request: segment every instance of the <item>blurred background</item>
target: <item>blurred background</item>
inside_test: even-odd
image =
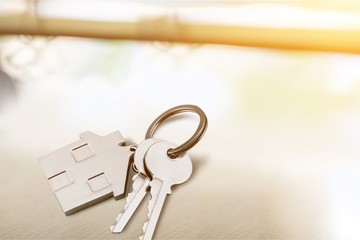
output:
[[[78,134],[88,130],[102,136],[119,129],[129,144],[142,142],[149,124],[164,111],[179,104],[196,104],[208,114],[209,128],[202,141],[189,152],[194,164],[194,173],[189,182],[175,188],[165,207],[155,238],[162,239],[360,239],[360,233],[360,72],[360,2],[355,0],[213,1],[206,0],[166,1],[38,1],[0,0],[0,181],[0,239],[133,239],[140,236],[146,210],[144,205],[123,234],[113,236],[108,229],[123,206],[123,200],[116,202],[112,199],[65,218],[38,164],[38,158],[78,139]],[[162,126],[155,136],[180,144],[196,130],[198,118],[191,113]]]

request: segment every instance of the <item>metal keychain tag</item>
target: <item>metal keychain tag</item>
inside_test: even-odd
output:
[[[39,161],[42,168],[65,214],[69,215],[82,209],[91,206],[112,196],[116,199],[120,199],[124,196],[130,163],[130,158],[133,153],[132,146],[126,146],[124,138],[118,130],[106,136],[102,137],[90,132],[85,132],[80,135],[80,140],[74,142],[43,157]]]

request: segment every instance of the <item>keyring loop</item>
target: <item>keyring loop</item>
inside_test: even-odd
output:
[[[175,158],[183,154],[188,150],[194,146],[200,140],[204,134],[206,130],[208,122],[205,114],[202,109],[197,106],[193,105],[182,105],[171,108],[163,113],[152,122],[148,129],[146,133],[145,139],[152,138],[156,130],[163,121],[174,115],[185,112],[192,112],[198,114],[200,118],[199,126],[191,138],[184,143],[177,147],[168,150],[168,154],[170,158]]]

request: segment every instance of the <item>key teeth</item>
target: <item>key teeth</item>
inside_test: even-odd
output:
[[[117,223],[120,219],[126,210],[129,206],[131,202],[131,201],[136,195],[136,191],[133,191],[139,187],[137,185],[139,184],[136,180],[138,176],[136,175],[132,178],[133,182],[132,187],[132,191],[129,193],[128,194],[126,198],[125,197],[125,202],[123,210],[120,212],[116,218],[115,223],[115,225],[112,225],[110,228],[111,232],[113,232],[113,230],[115,227]]]
[[[141,240],[142,240],[144,236],[146,229],[148,225],[149,220],[151,215],[152,207],[150,207],[155,205],[151,202],[156,202],[152,199],[155,199],[151,197],[152,198],[148,201],[147,208],[147,220],[143,225],[142,229],[143,231],[143,235],[138,238]]]
[[[143,231],[143,233],[145,233],[148,223],[148,222],[149,221],[145,222],[142,229]]]
[[[142,229],[143,231],[143,235],[138,238],[141,240],[142,240],[146,231],[151,215],[156,202],[156,197],[154,197],[154,193],[152,192],[157,192],[157,188],[156,190],[152,183],[150,184],[151,187],[150,192],[150,199],[147,204],[147,220],[143,225]]]
[[[116,221],[117,223],[123,214],[125,210],[124,209],[121,213],[120,212],[116,218]]]
[[[110,227],[111,232],[114,233],[114,229],[119,220],[125,211],[126,210],[125,206],[123,210],[121,213],[120,212],[116,218],[115,223],[115,224],[111,226]]]
[[[131,202],[131,198],[132,199],[135,197],[136,193],[132,191],[133,192],[129,193],[125,200],[124,209],[119,215],[122,215],[124,212],[128,207]]]
[[[131,202],[131,198],[132,200],[133,198],[134,197],[136,193],[132,191],[133,192],[129,193],[125,200],[124,208],[123,209],[118,215],[116,218],[116,222],[118,222],[120,218],[121,218],[125,211],[128,207]],[[112,226],[113,227],[116,225]]]
[[[134,190],[138,190],[140,186],[141,188],[142,183],[143,182],[139,181],[140,176],[136,175],[133,178],[132,191],[128,193],[128,194],[125,200],[124,209],[120,214],[122,215],[124,213],[125,209],[127,209],[131,202],[135,197],[137,193],[138,192]]]

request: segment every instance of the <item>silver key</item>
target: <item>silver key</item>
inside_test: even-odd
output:
[[[132,192],[128,194],[125,200],[124,210],[117,216],[115,225],[111,226],[110,229],[113,233],[120,233],[124,228],[143,199],[146,194],[150,181],[145,171],[144,163],[144,159],[145,155],[150,147],[154,144],[163,140],[159,139],[151,138],[145,140],[138,145],[135,152],[134,157],[134,163],[138,171],[138,173],[133,177]]]
[[[153,179],[150,184],[151,188],[150,192],[151,196],[147,206],[148,212],[148,220],[143,227],[143,235],[138,239],[143,240],[148,240],[152,239],[160,214],[166,198],[167,194],[171,194],[171,187],[176,184],[180,184],[188,180],[192,172],[192,163],[190,157],[186,154],[175,159],[170,158],[167,153],[170,148],[174,148],[176,146],[168,142],[159,142],[152,145],[147,152],[145,158],[145,166],[152,175]]]

